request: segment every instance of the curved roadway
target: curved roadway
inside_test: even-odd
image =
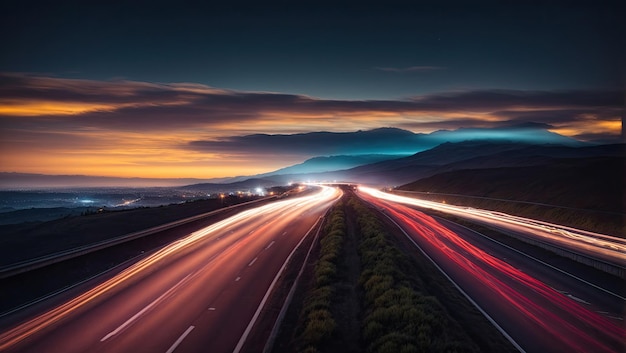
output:
[[[440,268],[449,278],[494,324],[520,351],[535,352],[623,352],[626,347],[626,331],[624,327],[624,311],[626,300],[623,288],[617,293],[573,275],[505,245],[486,238],[475,232],[450,222],[439,221],[419,211],[401,204],[397,200],[381,199],[379,193],[365,188],[359,194],[361,198],[380,209],[403,230],[416,246]]]
[[[498,212],[451,205],[386,193],[370,188],[360,188],[364,191],[378,198],[439,211],[453,215],[508,232],[516,233],[531,239],[537,240],[614,265],[623,269],[626,268],[626,239],[564,226],[527,218],[520,217]]]
[[[240,350],[267,296],[291,254],[327,210],[342,195],[338,189],[323,187],[320,191],[308,196],[279,201],[243,212],[193,233],[157,251],[116,275],[63,304],[40,314],[0,334],[0,351],[5,352],[205,352],[231,352]]]

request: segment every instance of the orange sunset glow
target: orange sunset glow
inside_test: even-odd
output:
[[[462,0],[412,1],[26,1],[0,1],[0,311],[0,351],[4,353],[163,352],[167,353],[400,352],[453,352],[544,353],[583,352],[626,353],[626,233],[624,199],[626,164],[625,94],[626,30],[622,2],[554,0],[524,1]]]
[[[622,130],[618,107],[592,106],[553,104],[548,99],[529,97],[524,105],[487,101],[469,106],[455,103],[452,96],[449,104],[434,104],[430,102],[443,99],[435,94],[422,96],[410,100],[388,101],[342,101],[303,96],[217,90],[204,85],[183,83],[153,84],[131,81],[106,81],[59,79],[51,77],[11,74],[11,78],[19,80],[20,94],[11,94],[15,87],[5,87],[0,103],[0,118],[3,123],[3,150],[11,152],[2,154],[1,163],[5,171],[50,174],[75,174],[109,176],[168,178],[180,177],[209,178],[266,172],[297,163],[317,155],[314,149],[307,153],[285,150],[275,155],[259,153],[253,148],[246,151],[190,147],[194,140],[214,141],[214,146],[233,137],[260,134],[301,134],[309,131],[346,132],[392,125],[417,133],[427,134],[440,129],[450,129],[462,121],[468,126],[489,127],[508,120],[517,111],[520,115],[557,113],[562,110],[579,109],[581,113],[572,112],[571,118],[551,122],[549,130],[573,138],[584,138],[584,134],[619,136]],[[158,94],[145,94],[145,87]]]

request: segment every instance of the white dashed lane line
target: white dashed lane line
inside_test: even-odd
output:
[[[191,274],[189,274],[175,285],[171,288],[134,315],[114,330],[109,333],[99,341],[103,342],[116,335],[137,320],[145,313],[164,299],[167,295],[173,291],[183,283]]]

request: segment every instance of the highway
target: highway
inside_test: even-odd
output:
[[[291,255],[328,209],[342,194],[338,189],[324,187],[305,196],[285,199],[245,211],[192,233],[148,255],[110,278],[105,278],[76,296],[58,305],[53,305],[31,317],[5,329],[0,335],[0,351],[5,352],[207,352],[239,352],[272,288]]]
[[[624,310],[626,303],[624,288],[605,288],[601,282],[586,279],[535,258],[529,254],[496,242],[468,229],[450,222],[435,219],[413,208],[415,199],[409,199],[362,187],[357,194],[363,199],[384,212],[411,240],[457,287],[521,352],[623,352],[626,348],[626,330],[624,326]],[[480,213],[470,210],[473,215],[479,217]],[[490,217],[482,221],[490,223]],[[532,226],[530,232],[537,232]]]
[[[435,210],[450,214],[476,222],[492,226],[508,232],[512,232],[565,249],[616,265],[623,268],[626,263],[626,239],[582,230],[532,219],[525,218],[492,211],[471,208],[445,204],[387,193],[375,189],[363,187],[361,190],[378,198],[419,207]]]

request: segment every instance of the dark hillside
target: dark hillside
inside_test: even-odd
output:
[[[552,164],[539,166],[461,170],[442,173],[400,187],[401,190],[421,191],[437,193],[445,193],[542,203],[560,206],[617,212],[623,212],[623,190],[625,158],[609,157],[554,160]]]
[[[555,159],[549,164],[537,166],[459,170],[442,173],[399,187],[400,190],[459,195],[554,205],[559,207],[542,208],[536,205],[525,204],[524,208],[533,209],[531,213],[539,218],[555,221],[581,217],[570,224],[580,226],[583,222],[595,229],[615,229],[611,233],[623,227],[624,203],[624,188],[626,157],[593,157],[576,159]],[[506,212],[511,210],[510,202],[505,202],[471,198],[457,198],[453,201],[452,196],[433,195],[429,198],[445,199],[451,203],[495,209]],[[601,224],[609,222],[614,225]],[[576,217],[571,213],[576,211]]]
[[[259,197],[227,197],[222,200],[218,199],[199,200],[182,204],[148,208],[140,208],[116,211],[107,211],[63,218],[47,222],[37,222],[0,226],[0,265],[4,266],[14,263],[90,244],[120,236],[211,211],[227,206],[257,199]]]
[[[364,165],[346,170],[307,175],[312,179],[321,180],[343,180],[374,185],[401,185],[444,172],[465,169],[472,169],[533,166],[553,163],[555,158],[580,158],[625,156],[625,146],[617,144],[613,145],[583,146],[569,146],[553,144],[534,144],[506,141],[472,140],[454,143],[444,143],[431,149],[406,157]],[[289,177],[297,179],[296,176]]]

